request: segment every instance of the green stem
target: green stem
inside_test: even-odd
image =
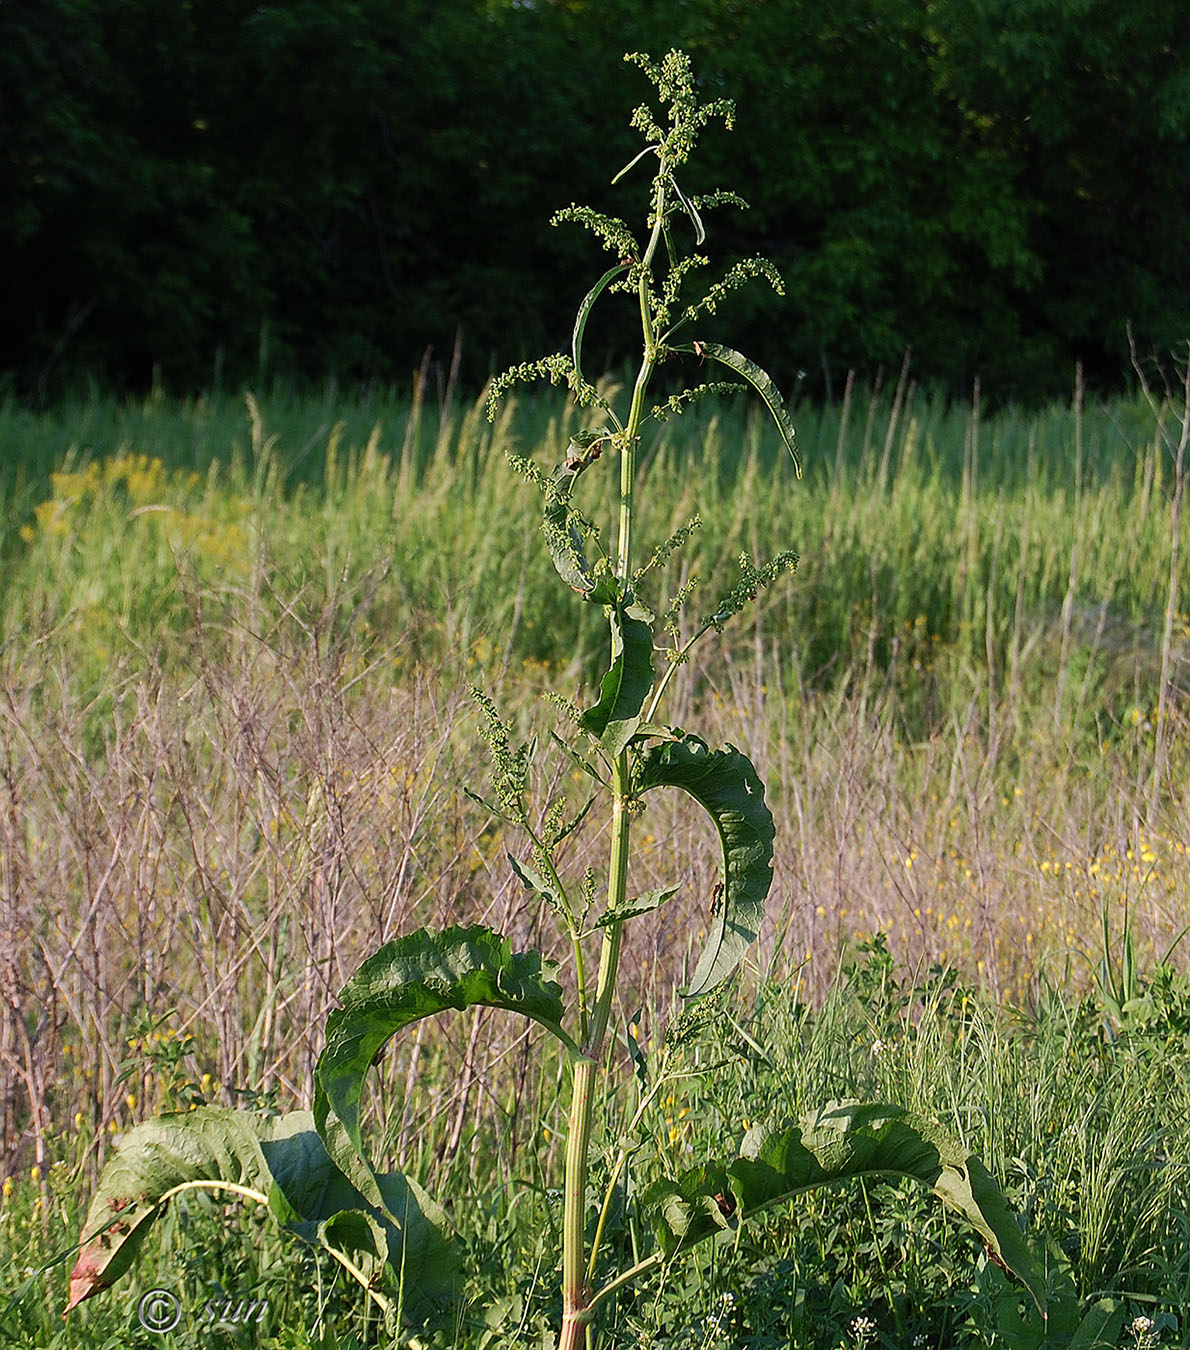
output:
[[[267,1207],[269,1203],[268,1197],[260,1191],[240,1184],[217,1179],[200,1179],[181,1183],[164,1193],[157,1202],[158,1207],[164,1206],[170,1199],[191,1190],[206,1190],[230,1193],[242,1199],[252,1200]],[[328,1244],[325,1249],[362,1287],[386,1315],[391,1311],[391,1300],[374,1289],[367,1275],[344,1253]]]
[[[663,1263],[666,1255],[661,1251],[656,1251],[621,1273],[602,1287],[592,1296],[589,1306],[589,1311],[593,1311],[600,1302],[622,1287],[632,1282],[640,1275]]]
[[[563,1320],[557,1350],[582,1350],[586,1343],[586,1325],[589,1320],[589,1291],[582,1266],[584,1240],[585,1196],[587,1181],[587,1154],[590,1142],[592,1089],[595,1060],[584,1058],[575,1062],[569,1133],[566,1146],[563,1227]]]
[[[640,265],[638,291],[644,350],[624,431],[619,437],[621,454],[620,503],[618,538],[617,574],[622,583],[627,583],[631,575],[631,532],[636,450],[644,414],[645,395],[657,362],[658,351],[652,323],[650,286],[651,264],[663,232],[664,214],[664,183],[659,175],[654,200],[654,223],[652,233]]]
[[[629,1156],[629,1148],[622,1144],[619,1150],[606,1187],[604,1199],[591,1246],[587,1272],[589,1282],[594,1277],[603,1234],[612,1203],[613,1195]],[[661,1074],[648,1092],[643,1095],[631,1120],[622,1133],[626,1136],[631,1136],[664,1084],[684,1075],[668,1075],[663,1071],[667,1058],[663,1057]]]
[[[684,662],[693,646],[711,629],[712,625],[709,621],[702,625],[690,639],[683,645],[669,665],[657,687],[644,717],[645,722],[653,722],[667,686],[674,673]]]
[[[587,1327],[592,1317],[585,1248],[585,1222],[590,1143],[593,1125],[594,1085],[615,992],[621,945],[622,921],[603,929],[594,1005],[585,1031],[584,1056],[575,1062],[565,1166],[563,1226],[563,1320],[557,1350],[587,1350]],[[658,357],[652,322],[650,280],[652,261],[663,232],[665,187],[663,173],[656,180],[652,234],[641,263],[638,287],[644,349],[626,424],[617,438],[620,451],[620,493],[617,548],[617,576],[626,591],[631,578],[631,545],[636,454],[646,394]],[[608,909],[614,913],[625,908],[629,847],[631,777],[627,751],[617,756],[612,766],[613,817],[608,882]]]
[[[575,1062],[572,1098],[565,1163],[563,1223],[563,1322],[557,1350],[586,1350],[586,1329],[591,1317],[585,1254],[585,1224],[590,1145],[594,1114],[594,1085],[611,1012],[621,945],[622,923],[616,923],[603,930],[596,994],[583,1057]],[[609,908],[622,908],[626,897],[630,813],[628,801],[629,776],[627,752],[618,756],[613,766],[613,803],[612,846],[608,882]]]
[[[588,1030],[588,1010],[585,960],[582,948],[580,926],[576,922],[562,881],[551,856],[538,835],[526,821],[525,828],[540,858],[544,863],[547,878],[554,887],[563,915],[574,956],[580,1027],[580,1041],[585,1040]]]
[[[216,1179],[183,1182],[164,1193],[157,1202],[158,1207],[164,1206],[168,1201],[176,1196],[191,1190],[200,1190],[223,1191],[233,1194],[240,1198],[249,1199],[267,1206],[269,1202],[268,1197],[258,1190],[235,1183]]]

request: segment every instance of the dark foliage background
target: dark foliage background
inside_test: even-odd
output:
[[[1185,214],[1190,195],[1190,31],[1179,6],[1151,0],[759,0],[521,0],[284,0],[0,0],[0,368],[21,395],[45,400],[89,378],[110,389],[188,388],[275,375],[405,381],[429,348],[445,363],[461,332],[464,378],[477,382],[508,362],[565,346],[574,307],[601,267],[593,242],[574,228],[548,229],[550,212],[573,199],[639,221],[647,165],[613,188],[608,179],[639,147],[626,119],[649,86],[620,60],[626,50],[688,49],[709,93],[728,91],[740,108],[736,133],[708,132],[690,186],[734,186],[754,203],[750,213],[716,212],[709,244],[718,263],[756,251],[775,258],[788,283],[783,305],[766,292],[737,300],[722,326],[788,383],[799,369],[828,393],[848,370],[897,365],[910,347],[917,373],[962,391],[976,374],[998,395],[1031,399],[1069,388],[1076,359],[1094,384],[1118,384],[1126,367],[1126,323],[1145,347],[1167,348],[1190,334],[1190,275]],[[591,329],[589,351],[617,362],[608,329]]]

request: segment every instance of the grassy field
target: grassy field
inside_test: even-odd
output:
[[[479,408],[277,390],[256,398],[85,404],[42,416],[0,405],[3,481],[1,705],[0,1120],[2,1297],[33,1286],[0,1313],[0,1336],[19,1346],[370,1344],[366,1308],[315,1256],[262,1226],[198,1203],[172,1213],[149,1266],[60,1326],[66,1264],[32,1273],[72,1241],[104,1141],[152,1111],[198,1101],[304,1103],[326,1009],[362,955],[421,924],[483,919],[524,945],[543,942],[541,911],[508,871],[502,833],[461,788],[484,790],[485,756],[465,689],[477,681],[543,738],[557,711],[539,695],[601,674],[599,617],[581,615],[553,574],[536,527],[537,495],[505,465],[510,451],[552,467],[577,424],[557,400],[521,399],[489,426]],[[731,410],[670,423],[650,450],[641,490],[642,534],[659,539],[697,510],[707,523],[662,581],[670,593],[699,575],[703,613],[733,584],[740,549],[761,561],[792,545],[802,565],[684,676],[671,715],[751,754],[766,781],[779,836],[769,918],[734,1005],[692,1048],[692,1077],[648,1122],[662,1164],[738,1135],[746,1120],[873,1092],[937,1115],[1003,1179],[1053,1268],[1087,1299],[1118,1292],[1128,1317],[1114,1344],[1186,1344],[1190,1217],[1184,1205],[1190,1002],[1178,943],[1190,912],[1186,864],[1190,602],[1177,454],[1186,408],[1137,399],[1029,413],[948,406],[905,387],[850,393],[834,410],[794,409],[807,476],[797,484],[762,424]],[[1014,1290],[953,1225],[913,1193],[874,1184],[772,1218],[768,1256],[749,1243],[667,1271],[622,1308],[610,1345],[1031,1345]],[[540,1062],[500,1015],[479,1013],[406,1037],[382,1075],[388,1151],[446,1201],[463,1234],[468,1304],[435,1345],[537,1345],[554,1308],[559,1065]],[[644,1043],[659,1037],[716,873],[704,823],[679,805],[658,803],[639,824],[641,887],[669,882],[672,854],[699,858],[678,897],[639,930],[627,960]],[[139,1327],[136,1297],[157,1282],[201,1309],[212,1285],[269,1301],[269,1326],[212,1329],[196,1314],[164,1339]],[[576,842],[573,866],[599,865],[602,839]],[[610,1141],[632,1103],[611,1099],[601,1125]],[[619,1241],[626,1252],[641,1240],[626,1206]],[[527,1184],[492,1191],[492,1172]]]

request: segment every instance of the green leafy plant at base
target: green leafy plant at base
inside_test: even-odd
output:
[[[781,289],[775,269],[762,258],[738,263],[691,304],[681,294],[706,259],[680,250],[683,237],[705,242],[704,212],[741,201],[729,191],[688,197],[677,179],[709,119],[732,120],[730,102],[699,104],[688,59],[672,51],[661,62],[631,56],[656,86],[667,111],[662,122],[644,105],[632,117],[647,145],[624,171],[647,159],[654,162],[644,247],[625,223],[586,208],[569,206],[556,217],[591,229],[615,259],[580,304],[569,352],[517,367],[493,382],[492,408],[521,380],[563,381],[592,424],[572,437],[552,471],[522,459],[514,464],[542,492],[542,532],[556,571],[582,603],[601,607],[609,626],[609,666],[591,707],[565,704],[573,724],[552,743],[590,783],[591,799],[577,807],[559,796],[538,809],[531,804],[532,748],[519,744],[487,693],[473,691],[492,761],[492,794],[483,803],[505,824],[520,828],[528,846],[508,860],[521,882],[555,914],[570,947],[574,992],[566,999],[556,965],[535,952],[514,952],[505,936],[480,925],[416,932],[390,942],[365,961],[342,990],[317,1067],[312,1112],[274,1118],[206,1106],[147,1122],[129,1133],[99,1179],[71,1282],[70,1307],[111,1284],[132,1264],[144,1235],[167,1200],[199,1188],[266,1204],[283,1226],[329,1252],[396,1324],[423,1321],[452,1296],[457,1266],[443,1213],[412,1179],[375,1168],[365,1143],[362,1099],[368,1071],[400,1029],[437,1012],[488,1006],[529,1018],[557,1040],[569,1063],[570,1104],[563,1179],[560,1350],[581,1350],[600,1308],[646,1273],[812,1187],[875,1174],[907,1175],[930,1189],[977,1230],[998,1262],[1021,1279],[1040,1306],[1045,1294],[1016,1221],[987,1170],[938,1126],[894,1105],[848,1101],[746,1131],[737,1153],[653,1182],[634,1203],[655,1244],[623,1269],[607,1271],[603,1251],[630,1144],[615,1154],[602,1203],[590,1204],[595,1111],[603,1093],[624,926],[670,900],[678,884],[634,895],[629,868],[632,825],[657,789],[678,788],[704,809],[717,833],[723,855],[706,940],[684,994],[689,1009],[670,1026],[670,1044],[677,1049],[689,1020],[708,1015],[758,933],[771,883],[774,829],[761,780],[746,755],[661,721],[665,691],[696,645],[797,564],[789,551],[760,566],[742,554],[737,583],[700,619],[679,625],[694,590],[684,585],[661,612],[645,593],[661,565],[699,525],[693,518],[639,562],[632,528],[643,431],[704,398],[742,387],[760,395],[800,474],[792,424],[772,380],[748,358],[702,334],[726,293],[757,276]],[[601,394],[582,366],[583,335],[593,307],[606,292],[625,292],[638,306],[643,353],[626,411]],[[562,844],[598,819],[611,841],[604,889],[589,871],[578,882],[567,876]],[[722,366],[745,383],[700,383],[651,404],[649,391],[660,367],[682,359]],[[578,489],[610,464],[619,472],[611,548],[576,502]],[[642,1094],[638,1121],[660,1084]],[[671,635],[668,649],[657,648],[658,629]]]

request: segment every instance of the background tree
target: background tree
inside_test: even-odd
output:
[[[1190,287],[1179,213],[1190,189],[1190,52],[1175,7],[1090,0],[841,0],[827,8],[795,0],[745,5],[726,0],[496,2],[492,0],[339,0],[252,4],[244,0],[13,0],[0,7],[0,239],[9,273],[0,297],[0,367],[22,394],[49,398],[84,377],[135,390],[157,376],[178,389],[270,375],[406,380],[429,346],[444,361],[461,331],[466,375],[472,383],[565,332],[579,241],[545,225],[559,197],[616,208],[622,190],[605,182],[607,154],[632,153],[623,127],[633,98],[619,66],[623,50],[684,46],[707,83],[736,90],[744,135],[708,137],[700,187],[730,180],[765,184],[748,216],[718,224],[727,253],[772,255],[787,278],[788,300],[775,319],[744,300],[724,319],[746,344],[777,322],[784,332],[776,374],[787,382],[800,367],[826,389],[847,369],[896,364],[911,346],[915,370],[958,391],[977,373],[1000,395],[1038,396],[1067,388],[1075,359],[1104,384],[1121,380],[1125,323],[1159,347],[1190,331]],[[590,332],[591,356],[620,361],[608,328]],[[526,239],[534,245],[534,266],[513,263]]]

